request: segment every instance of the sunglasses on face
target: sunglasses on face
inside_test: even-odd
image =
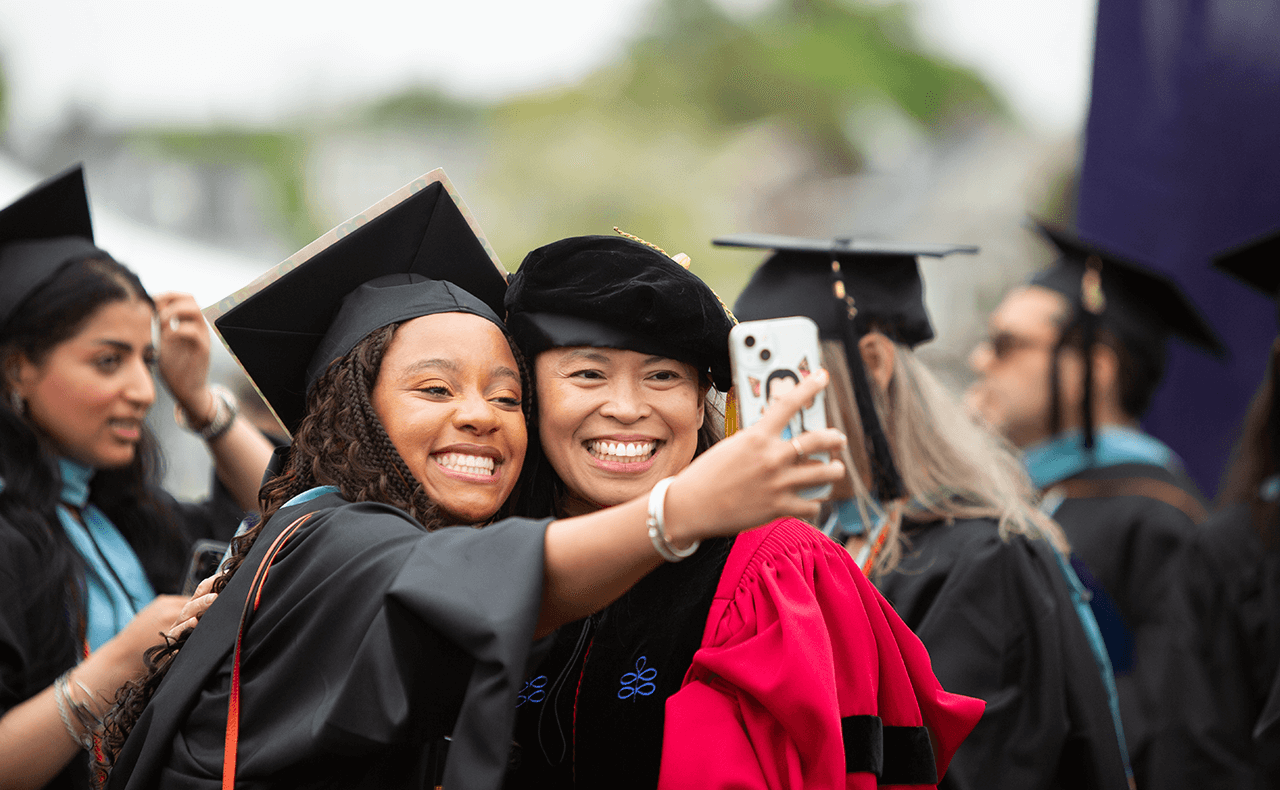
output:
[[[1005,331],[990,335],[985,342],[990,348],[993,355],[999,360],[1006,360],[1016,352],[1023,349],[1050,348],[1049,344],[1044,343]]]

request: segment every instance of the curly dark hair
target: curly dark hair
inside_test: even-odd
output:
[[[212,589],[220,593],[240,567],[267,522],[289,499],[320,485],[336,485],[346,502],[380,502],[406,511],[429,532],[454,523],[431,501],[400,455],[375,412],[370,399],[385,354],[399,323],[373,331],[343,357],[335,360],[309,390],[306,413],[295,434],[283,472],[263,485],[259,495],[262,517],[232,541],[232,551]],[[143,679],[125,685],[117,696],[116,705],[104,722],[100,754],[94,769],[95,785],[104,788],[110,769],[139,717],[193,629],[188,629],[175,638],[150,649],[146,654],[148,673]],[[507,335],[521,378],[523,412],[528,426],[532,418],[533,389],[525,359]],[[508,503],[491,520],[508,515]],[[516,491],[527,483],[523,470]],[[514,491],[509,503],[517,499]]]

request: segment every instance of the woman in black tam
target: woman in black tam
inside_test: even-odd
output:
[[[283,473],[261,489],[263,522],[238,539],[221,580],[221,593],[190,636],[160,653],[154,674],[118,707],[105,739],[110,788],[320,787],[413,788],[443,784],[451,790],[498,787],[506,767],[516,695],[534,638],[606,604],[660,562],[647,535],[646,502],[640,499],[576,520],[494,519],[521,477],[531,394],[520,355],[509,344],[498,312],[506,282],[440,176],[411,186],[313,245],[256,283],[214,322],[294,439]],[[676,543],[735,532],[786,508],[798,489],[832,473],[823,468],[799,478],[784,466],[754,460],[770,437],[757,433],[690,469],[675,485],[661,529]],[[781,424],[801,403],[791,398],[773,417]],[[484,529],[446,528],[450,524],[487,525]]]
[[[667,562],[604,611],[561,629],[547,661],[527,678],[516,705],[520,764],[508,780],[507,788],[873,787],[879,782],[931,785],[945,769],[951,754],[979,717],[982,703],[941,691],[922,647],[838,545],[801,521],[789,517],[736,537],[711,540],[679,550],[654,537]],[[716,452],[722,425],[709,391],[729,389],[728,334],[734,319],[707,286],[661,250],[624,237],[588,236],[561,240],[531,252],[512,278],[506,301],[511,331],[535,370],[539,453],[531,452],[530,508],[545,515],[586,514],[648,494],[660,502],[666,485]],[[775,424],[772,450],[800,474],[805,456],[835,433],[826,428],[781,441],[782,424]],[[788,513],[815,518],[820,503],[797,499]],[[819,371],[783,400],[827,377]]]

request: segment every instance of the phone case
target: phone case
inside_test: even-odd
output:
[[[790,317],[740,323],[730,331],[730,353],[734,385],[737,395],[740,426],[745,428],[758,421],[771,400],[788,391],[821,365],[821,354],[816,323],[805,317]],[[805,431],[827,427],[824,393],[820,392],[809,406],[801,410],[789,423],[783,432],[783,438],[791,438]],[[812,499],[823,498],[830,494],[832,485],[826,485],[801,491],[801,496]],[[817,453],[809,457],[824,461],[829,460],[827,453]]]

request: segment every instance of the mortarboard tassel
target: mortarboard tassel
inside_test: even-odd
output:
[[[839,324],[843,331],[846,360],[851,376],[856,403],[863,429],[864,441],[872,470],[872,495],[883,504],[905,496],[905,487],[896,466],[886,437],[875,409],[869,378],[861,357],[858,344],[861,334],[855,328],[856,307],[851,296],[847,293],[838,261],[832,260],[832,284]]]
[[[1095,443],[1095,431],[1093,401],[1093,386],[1094,374],[1092,353],[1097,337],[1098,324],[1106,303],[1101,286],[1101,259],[1095,255],[1090,255],[1086,262],[1086,269],[1082,277],[1080,298],[1082,333],[1082,347],[1084,359],[1084,387],[1082,409],[1082,431],[1085,450],[1092,450]]]

